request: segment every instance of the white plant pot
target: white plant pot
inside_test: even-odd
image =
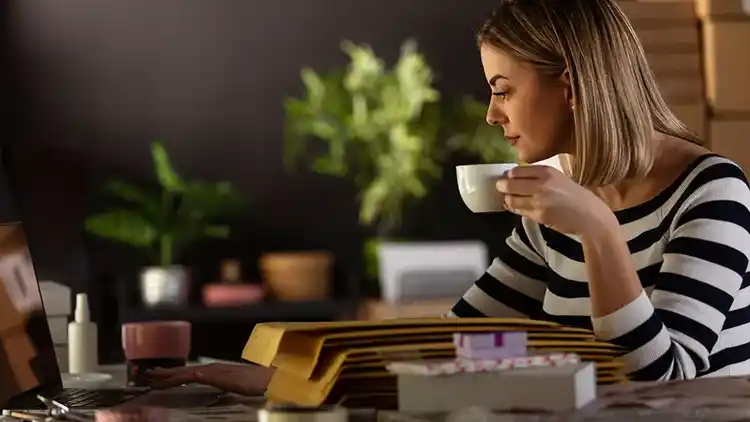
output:
[[[190,285],[190,279],[188,270],[182,266],[171,266],[169,267],[149,267],[143,268],[140,274],[140,287],[141,299],[144,306],[148,308],[168,306],[173,306],[180,307],[188,305],[189,301]]]

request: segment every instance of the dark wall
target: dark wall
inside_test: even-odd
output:
[[[165,142],[179,171],[191,177],[235,182],[251,200],[231,247],[203,249],[199,255],[203,260],[230,253],[252,262],[262,250],[324,248],[334,251],[348,273],[361,271],[361,242],[368,233],[358,226],[355,194],[348,182],[306,173],[287,175],[281,164],[282,98],[302,92],[298,73],[303,65],[323,70],[346,63],[338,45],[343,38],[370,43],[378,54],[393,62],[402,41],[413,36],[440,76],[438,86],[446,95],[471,93],[483,99],[488,95],[472,33],[497,0],[391,0],[375,2],[355,2],[344,0],[207,1],[203,0],[5,0],[11,11],[8,22],[12,37],[10,56],[14,96],[15,127],[12,133],[12,172],[30,231],[31,245],[43,274],[82,287],[82,283],[123,264],[111,247],[92,246],[80,228],[83,217],[106,204],[97,190],[104,177],[115,173],[135,180],[152,181],[148,144],[157,138]],[[507,216],[472,216],[457,195],[453,170],[447,167],[444,180],[436,186],[432,195],[411,214],[405,231],[414,238],[480,238],[496,246],[507,233]]]

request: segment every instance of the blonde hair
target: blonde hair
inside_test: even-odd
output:
[[[569,73],[574,106],[573,112],[575,149],[572,155],[565,155],[562,161],[566,171],[575,181],[585,186],[602,186],[644,176],[651,170],[657,151],[653,141],[655,131],[700,144],[700,140],[673,114],[660,93],[641,44],[627,17],[614,0],[501,0],[494,13],[477,34],[478,45],[488,43],[521,61],[529,63],[542,75],[558,77],[567,69]]]

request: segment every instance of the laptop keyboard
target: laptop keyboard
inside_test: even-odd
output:
[[[61,393],[55,396],[54,400],[72,408],[102,408],[115,406],[138,396],[146,392],[143,390],[109,389],[96,390],[74,389],[64,389]]]

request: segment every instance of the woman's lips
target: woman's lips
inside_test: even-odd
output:
[[[506,138],[511,145],[514,147],[518,140],[519,140],[520,136],[506,136]]]

